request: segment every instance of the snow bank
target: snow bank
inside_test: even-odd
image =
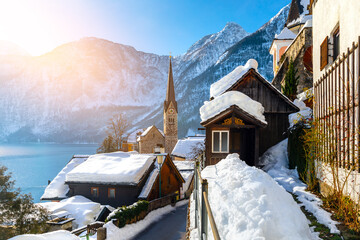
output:
[[[336,226],[337,222],[333,221],[331,218],[331,214],[321,208],[322,202],[316,195],[310,193],[305,190],[307,186],[300,180],[296,169],[288,169],[287,143],[287,139],[286,139],[266,151],[259,161],[265,165],[264,170],[280,185],[284,187],[287,191],[296,195],[298,199],[301,203],[300,206],[304,206],[306,210],[312,213],[316,217],[318,222],[325,225],[329,228],[331,233],[340,233]]]
[[[69,162],[58,174],[45,189],[44,193],[41,198],[42,200],[51,199],[61,199],[66,198],[66,195],[69,190],[69,187],[65,183],[66,174],[85,161],[86,161],[89,156],[87,155],[75,155]]]
[[[75,218],[74,225],[73,227],[76,228],[84,226],[94,221],[95,218],[101,210],[101,205],[86,198],[82,196],[74,196],[70,198],[66,199],[59,202],[55,202],[37,203],[41,206],[47,209],[50,213],[55,215],[61,211],[65,211],[69,213],[71,217]]]
[[[177,207],[182,206],[186,204],[188,204],[188,200],[185,200],[178,202],[175,207],[173,207],[169,205],[165,207],[161,208],[155,210],[150,212],[144,219],[133,224],[128,224],[123,227],[124,228],[119,228],[112,223],[111,221],[105,224],[104,227],[107,228],[107,240],[108,240],[131,239],[141,232],[147,228],[153,223],[161,219],[164,215],[176,210]]]
[[[12,238],[9,240],[80,240],[80,238],[75,235],[71,234],[69,231],[63,230],[58,230],[60,231],[56,231],[42,234],[30,234],[20,235]]]
[[[279,33],[281,34],[275,34],[275,39],[281,40],[290,39],[294,39],[296,36],[296,34],[295,34],[290,30],[286,27],[284,27],[284,29]]]
[[[295,99],[293,103],[300,109],[300,111],[289,115],[289,122],[291,128],[293,126],[300,121],[311,118],[312,116],[312,109],[308,107],[306,107],[305,103],[297,99]]]
[[[253,167],[249,167],[246,163],[240,160],[238,154],[231,154],[215,165],[206,167],[201,173],[202,177],[208,179],[209,199],[210,205],[218,228],[221,239],[254,239],[281,240],[311,239],[311,233],[306,218],[290,194],[281,187],[267,174],[261,170]],[[209,229],[209,238],[212,238],[211,230]]]
[[[249,59],[245,65],[243,66],[239,66],[236,68],[231,72],[222,78],[218,81],[214,83],[210,86],[210,97],[215,97],[220,95],[226,91],[228,89],[246,73],[252,68],[256,70],[257,71],[258,64],[256,60],[254,59]]]
[[[153,163],[155,158],[155,155],[143,154],[138,154],[135,152],[113,152],[115,153],[98,154],[90,156],[87,161],[86,161],[75,168],[66,175],[66,182],[83,182],[106,183],[111,183],[131,185],[135,185],[139,182],[141,178]]]
[[[237,105],[241,109],[251,115],[255,118],[266,124],[265,118],[263,114],[264,112],[264,108],[261,103],[253,100],[249,97],[241,92],[235,91],[229,91],[217,97],[210,101],[205,101],[203,106],[200,109],[200,116],[202,121],[205,121],[215,116],[228,108],[233,105]]]
[[[194,155],[200,152],[195,150],[203,150],[205,149],[205,145],[204,143],[205,137],[187,137],[189,138],[178,140],[178,141],[173,150],[171,154],[176,156],[186,158],[184,159],[190,160],[194,159],[198,156]]]

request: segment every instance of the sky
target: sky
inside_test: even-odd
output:
[[[50,51],[60,45],[86,37],[94,37],[106,39],[114,42],[134,46],[137,50],[164,55],[178,55],[184,53],[194,43],[206,35],[220,31],[229,22],[235,22],[241,25],[246,31],[251,33],[255,31],[269,20],[283,7],[291,1],[289,0],[167,0],[0,0],[0,40],[10,41],[20,46],[32,55],[40,55]]]

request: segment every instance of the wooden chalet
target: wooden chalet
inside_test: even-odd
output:
[[[89,159],[75,168],[67,174],[65,182],[69,187],[68,197],[79,195],[83,196],[95,202],[105,205],[109,205],[113,207],[117,207],[125,205],[130,205],[138,200],[140,195],[148,188],[148,193],[145,198],[140,198],[151,200],[159,197],[159,183],[157,179],[158,167],[156,160],[156,155],[152,154],[143,154],[120,152],[91,155]],[[171,159],[167,154],[161,169],[161,188],[162,196],[178,192],[184,181]],[[153,184],[149,184],[152,178],[155,180]]]
[[[286,133],[289,126],[288,115],[299,110],[289,99],[280,92],[259,74],[254,68],[250,68],[245,74],[240,75],[236,81],[221,94],[230,91],[238,91],[248,96],[255,101],[262,104],[264,108],[264,114],[267,124],[259,120],[241,109],[237,106],[233,105],[211,118],[201,122],[201,125],[205,127],[206,131],[205,149],[206,161],[205,165],[212,165],[217,163],[224,158],[230,153],[238,153],[241,159],[251,166],[258,166],[258,158],[269,148],[286,138]]]

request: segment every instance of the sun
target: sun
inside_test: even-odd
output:
[[[40,55],[54,48],[56,41],[56,36],[55,32],[59,30],[58,19],[52,18],[47,10],[42,3],[44,1],[39,1],[7,0],[9,1],[0,0],[0,40],[6,40],[14,43],[25,49],[30,55]]]

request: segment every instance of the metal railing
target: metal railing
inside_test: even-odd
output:
[[[196,159],[196,162],[194,172],[194,186],[193,199],[195,202],[195,228],[197,228],[199,233],[199,239],[206,240],[208,236],[208,219],[209,219],[212,232],[215,240],[220,240],[220,237],[218,231],[212,212],[208,199],[208,184],[207,180],[202,178],[200,170],[201,170],[201,166],[204,162],[204,152]]]

